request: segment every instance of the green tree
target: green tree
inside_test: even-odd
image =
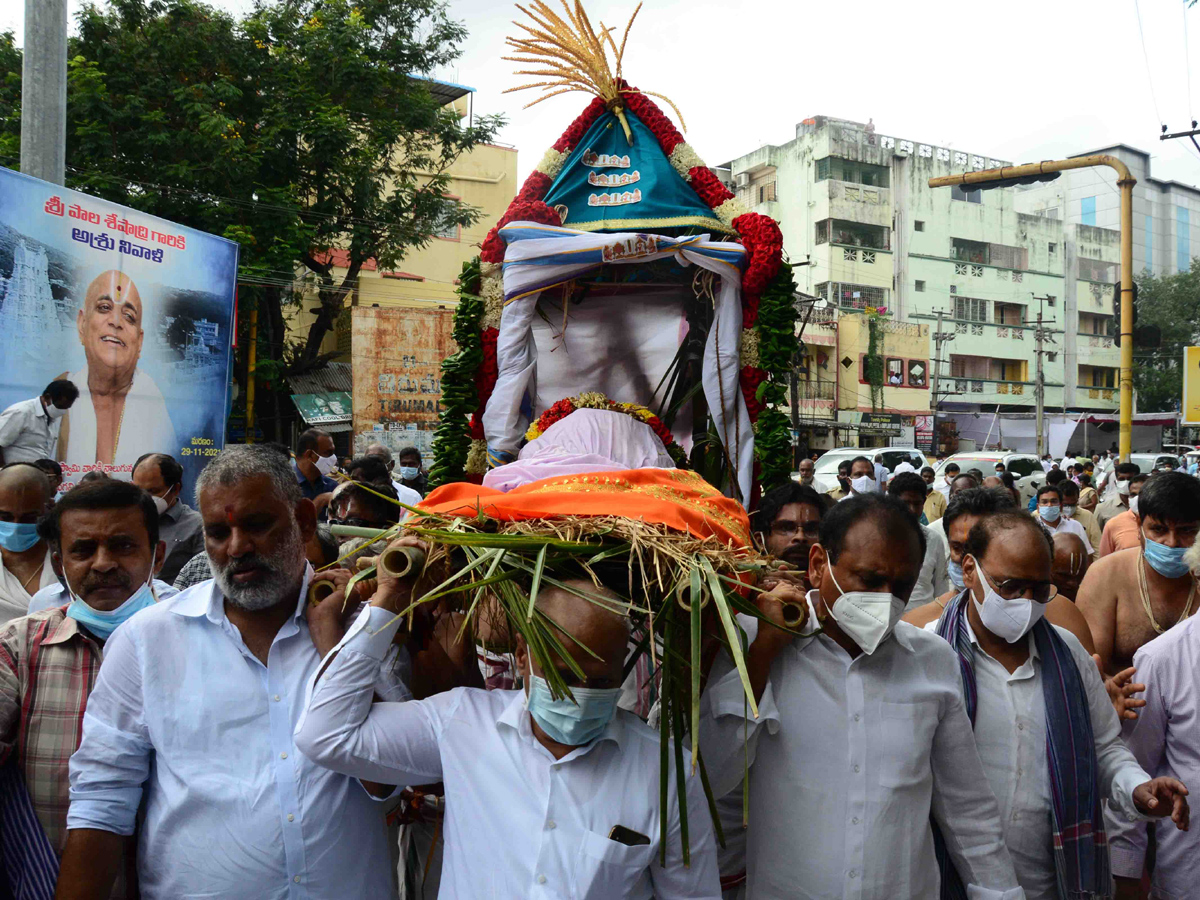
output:
[[[446,197],[448,168],[458,156],[496,135],[498,117],[477,117],[470,125],[434,99],[423,76],[457,59],[466,32],[437,0],[262,0],[240,20],[199,0],[109,0],[104,5],[86,4],[77,16],[79,35],[70,42],[68,89],[68,186],[240,242],[239,298],[243,311],[259,308],[259,373],[273,376],[321,364],[321,340],[333,328],[366,261],[391,269],[449,222],[472,226],[480,213]],[[14,163],[19,126],[20,52],[0,35],[0,150]],[[299,275],[317,290],[316,319],[303,341],[287,346],[284,310],[302,301],[294,287]],[[345,251],[346,272],[339,278],[329,261],[331,249]]]
[[[1182,363],[1183,347],[1195,344],[1200,335],[1200,257],[1192,260],[1190,270],[1159,277],[1146,272],[1136,279],[1138,288],[1137,306],[1139,326],[1154,325],[1161,329],[1162,345],[1154,349],[1135,348],[1134,383],[1139,411],[1153,412],[1177,410],[1181,401],[1182,391]]]

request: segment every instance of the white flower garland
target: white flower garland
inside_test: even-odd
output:
[[[481,278],[481,291],[480,295],[484,302],[484,313],[481,323],[481,328],[494,328],[499,329],[504,303],[504,295],[503,282],[499,273],[487,275]]]
[[[760,367],[759,343],[761,338],[755,326],[742,329],[740,347],[740,363],[742,367],[751,366],[756,368]]]
[[[749,211],[740,201],[735,198],[731,198],[717,206],[714,210],[720,220],[725,224],[731,227],[734,220]]]
[[[465,465],[465,472],[469,474],[485,474],[487,470],[487,445],[485,440],[475,439],[471,441]]]
[[[561,169],[568,155],[567,153],[563,153],[551,147],[546,152],[542,159],[537,166],[536,170],[541,173],[546,175],[552,179],[555,178]]]
[[[679,142],[669,155],[669,159],[674,169],[687,181],[691,181],[690,170],[695,167],[704,167],[705,163],[693,149],[685,142]]]

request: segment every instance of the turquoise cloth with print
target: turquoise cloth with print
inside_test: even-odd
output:
[[[619,120],[613,113],[605,113],[591,127],[567,159],[544,199],[547,205],[558,210],[563,217],[562,226],[592,232],[644,231],[665,228],[692,228],[724,234],[731,232],[673,167],[653,133],[630,111],[626,109],[625,114],[633,136],[632,147],[628,142]]]

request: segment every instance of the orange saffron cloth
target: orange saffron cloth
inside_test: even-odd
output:
[[[615,516],[662,525],[699,538],[714,536],[725,546],[751,548],[749,517],[739,502],[723,495],[694,472],[679,469],[645,468],[554,477],[523,485],[506,493],[467,482],[450,483],[432,490],[417,508],[445,516],[473,518],[478,515],[502,521],[588,516]]]

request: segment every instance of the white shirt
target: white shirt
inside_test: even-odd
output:
[[[885,466],[877,462],[873,463],[875,479],[880,486],[882,488],[890,477],[890,472]]]
[[[1125,739],[1136,757],[1155,777],[1168,776],[1182,780],[1193,792],[1200,781],[1200,651],[1200,617],[1193,616],[1142,646],[1135,654],[1133,663],[1137,668],[1137,680],[1146,684],[1145,703],[1136,721],[1125,723]],[[1182,833],[1167,819],[1156,825],[1157,860],[1153,874],[1151,898],[1195,898],[1200,878],[1200,831],[1195,826]],[[1113,875],[1141,879],[1147,846],[1146,824],[1124,821],[1110,813],[1106,815]]]
[[[906,459],[900,462],[892,472],[892,476],[904,473],[916,472],[916,468]]]
[[[180,450],[164,398],[153,379],[141,369],[137,369],[126,399],[112,462],[105,472],[113,477],[130,479],[133,465],[140,456],[149,452],[162,452],[177,458]],[[87,384],[88,370],[86,364],[83,369],[68,376],[81,393],[66,416],[67,432],[61,455],[67,480],[76,480],[97,462],[97,419]]]
[[[1083,542],[1089,557],[1095,552],[1089,540],[1084,526],[1074,519],[1060,515],[1059,519],[1053,526],[1035,513],[1039,521],[1052,536],[1061,533],[1068,533],[1077,535]]]
[[[57,585],[58,581],[53,569],[51,558],[51,549],[47,547],[40,575],[37,579],[31,579],[32,594],[17,576],[5,568],[0,556],[0,626],[15,618],[25,616],[33,594],[50,585]]]
[[[943,477],[940,481],[936,482],[934,486],[948,501],[950,496],[951,484]]]
[[[398,498],[401,502],[410,506],[415,506],[421,502],[423,498],[419,492],[413,489],[408,487],[397,481],[391,481],[392,485],[396,491]],[[406,509],[400,519],[405,519],[410,513]]]
[[[1041,465],[1045,473],[1047,473],[1054,467],[1054,463],[1050,459],[1041,460]]]
[[[5,464],[17,462],[31,462],[46,458],[53,459],[62,419],[53,419],[47,414],[39,396],[13,404],[0,413],[0,448],[3,452]]]
[[[82,743],[71,759],[68,828],[96,828],[118,834],[133,834],[141,805],[146,819],[138,830],[138,882],[144,900],[229,896],[267,900],[316,900],[395,896],[383,806],[372,800],[359,782],[315,764],[299,753],[292,734],[304,707],[305,688],[321,662],[303,617],[309,575],[305,576],[293,615],[276,633],[265,666],[250,652],[224,610],[224,599],[214,581],[207,581],[138,613],[120,626],[105,646],[104,662],[84,714]]]
[[[926,538],[926,551],[918,579],[905,610],[910,610],[930,602],[950,589],[947,565],[948,548],[943,529],[937,526],[921,526]]]
[[[941,826],[954,862],[973,900],[1024,898],[1004,844],[996,801],[988,789],[964,707],[957,655],[944,641],[902,621],[874,653],[853,658],[826,635],[797,638],[775,658],[756,718],[746,711],[746,700],[738,673],[722,650],[702,699],[701,748],[715,795],[722,795],[737,785],[749,757],[748,896],[757,900],[798,897],[807,900],[931,900],[939,895],[940,880],[929,820],[931,810]],[[810,598],[810,621],[817,621]]]
[[[307,710],[296,731],[297,744],[307,756],[337,770],[387,784],[419,784],[442,781],[445,786],[444,855],[439,896],[467,900],[498,898],[595,900],[720,897],[715,842],[699,774],[686,777],[692,864],[683,867],[674,776],[667,790],[667,866],[660,866],[659,735],[632,714],[619,709],[601,737],[557,760],[534,738],[523,692],[458,688],[418,701],[372,704],[372,678],[399,625],[398,617],[372,606],[358,618],[326,672],[311,687]],[[629,846],[608,838],[618,824],[649,838],[649,844]]]
[[[1012,674],[982,649],[968,622],[968,632],[976,651],[974,664],[977,689],[975,740],[988,782],[998,802],[1005,841],[1028,900],[1059,900],[1052,843],[1053,833],[1046,742],[1046,727],[1040,656],[1032,636],[1027,637],[1031,657]],[[1109,800],[1109,807],[1126,818],[1145,818],[1133,807],[1133,789],[1150,779],[1120,739],[1120,723],[1093,660],[1074,635],[1061,627],[1053,626],[1070,649],[1083,680],[1091,717],[1101,796]]]

